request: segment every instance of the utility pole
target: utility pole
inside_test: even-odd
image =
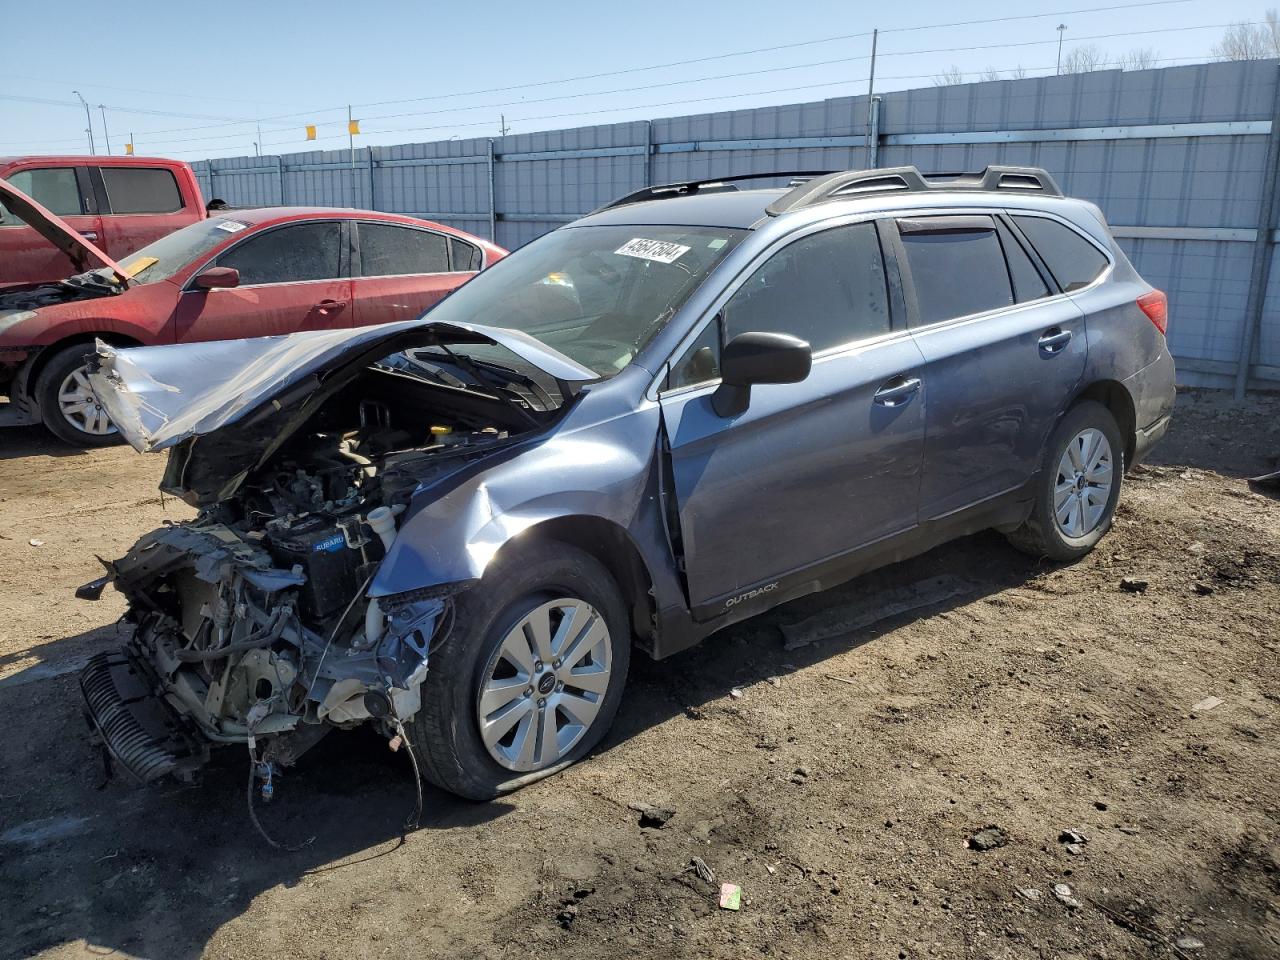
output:
[[[92,125],[90,109],[85,98],[81,95],[79,91],[73,91],[84,107],[85,111],[87,124],[86,133],[88,138],[91,155],[96,155],[96,150],[93,137]]]
[[[501,113],[500,118],[500,135],[503,136],[507,135],[509,128],[505,122],[505,115]]]
[[[353,173],[355,169],[354,135],[352,128],[352,110],[351,105],[348,105],[348,128],[350,155],[350,165]]]
[[[1056,74],[1061,76],[1061,56],[1064,33],[1067,28],[1066,24],[1059,24],[1056,28],[1059,34],[1059,38],[1057,54],[1057,59]]]
[[[104,138],[106,146],[106,153],[110,156],[111,150],[105,110],[105,106],[100,103],[99,106],[101,112],[103,124]]]
[[[878,37],[878,28],[873,29],[868,92],[867,137],[867,151],[869,165],[875,149],[871,139],[875,134],[873,130],[873,116],[875,108],[874,97],[874,84]]]

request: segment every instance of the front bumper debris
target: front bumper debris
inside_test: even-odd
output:
[[[113,761],[143,783],[169,775],[181,780],[190,780],[196,771],[208,761],[209,745],[187,732],[181,719],[153,694],[146,666],[123,650],[112,653],[99,653],[91,659],[79,676],[87,718],[100,744]]]

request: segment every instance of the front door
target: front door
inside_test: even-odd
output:
[[[925,376],[928,386],[924,477],[921,490],[921,521],[935,519],[1019,489],[1037,470],[1047,436],[1077,388],[1085,366],[1086,344],[1083,314],[1066,296],[1060,295],[1001,218],[984,214],[900,218],[897,228],[913,336],[926,360]]]
[[[923,413],[920,395],[922,358],[912,339],[894,318],[877,231],[873,223],[856,223],[810,233],[778,249],[734,291],[714,320],[673,364],[661,401],[687,583],[695,618],[709,619],[750,598],[811,577],[822,564],[845,564],[858,549],[915,526],[923,444]],[[720,418],[712,408],[721,342],[748,331],[783,332],[809,341],[815,355],[811,375],[800,384],[753,386],[747,411],[733,418]]]
[[[190,284],[180,297],[175,320],[175,338],[178,343],[286,334],[306,330],[352,327],[352,282],[347,276],[343,223],[335,218],[271,227],[246,239],[220,255],[210,266],[232,267],[240,273],[239,287],[203,291]]]

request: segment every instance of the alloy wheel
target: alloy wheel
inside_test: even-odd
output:
[[[604,618],[593,606],[578,598],[567,597],[541,603],[520,617],[505,635],[483,671],[477,702],[477,717],[482,741],[491,757],[504,768],[519,771],[543,770],[559,762],[582,740],[598,715],[609,685],[611,670],[611,636]]]
[[[1068,444],[1058,464],[1054,493],[1054,515],[1060,530],[1068,537],[1076,539],[1086,536],[1097,528],[1106,513],[1114,480],[1112,451],[1106,436],[1096,428],[1086,428],[1076,435]]]

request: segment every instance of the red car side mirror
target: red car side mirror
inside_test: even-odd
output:
[[[195,286],[200,289],[231,288],[239,285],[240,279],[238,269],[226,267],[212,267],[197,275],[194,280]]]

